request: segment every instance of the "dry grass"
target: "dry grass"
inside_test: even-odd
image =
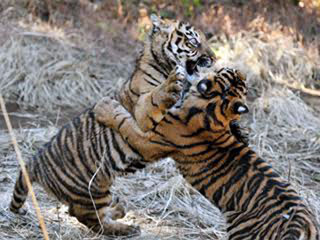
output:
[[[30,193],[32,200],[33,205],[36,211],[37,217],[45,240],[49,240],[48,234],[44,221],[43,217],[40,210],[39,205],[34,192],[30,178],[27,172],[25,161],[23,160],[22,155],[17,142],[15,135],[13,131],[12,125],[8,115],[4,100],[1,94],[0,97],[0,103],[1,109],[5,119],[9,134],[10,134],[11,140],[15,150],[20,167],[23,174],[24,179],[25,179],[28,190]]]
[[[114,88],[114,84],[123,78],[121,75],[127,76],[128,70],[118,66],[124,63],[120,61],[116,63],[110,62],[102,62],[94,51],[90,52],[63,43],[59,39],[55,39],[42,34],[37,34],[25,33],[6,42],[0,49],[0,69],[2,81],[0,83],[0,90],[9,101],[15,101],[22,105],[30,107],[42,108],[51,111],[67,107],[71,108],[82,109],[91,104],[104,95],[109,93]]]
[[[259,154],[271,162],[284,178],[289,179],[306,200],[320,223],[320,114],[316,105],[308,105],[299,93],[286,88],[285,83],[299,83],[311,88],[316,86],[315,72],[319,71],[320,56],[294,43],[291,38],[286,38],[282,35],[273,36],[247,32],[232,36],[227,40],[211,42],[220,58],[219,65],[236,67],[247,74],[250,88],[249,104],[251,111],[242,123],[249,126],[251,145]],[[81,110],[112,90],[123,79],[127,77],[133,66],[130,62],[132,57],[127,59],[110,57],[107,46],[99,51],[81,35],[71,37],[29,33],[27,34],[14,34],[1,46],[0,57],[0,93],[4,95],[7,101],[18,102],[24,109],[35,128],[27,129],[23,127],[14,130],[25,158],[29,157],[59,129],[54,120],[62,115]],[[209,202],[187,185],[175,168],[172,160],[166,159],[132,175],[118,179],[111,190],[129,208],[129,214],[121,221],[139,224],[142,228],[142,235],[134,239],[216,239],[225,237],[225,224],[219,212]],[[0,136],[0,239],[42,239],[36,216],[30,200],[26,205],[30,212],[25,216],[17,216],[8,211],[8,207],[18,166],[7,131],[1,129]],[[91,233],[74,219],[66,214],[66,208],[48,196],[41,188],[35,188],[51,239],[108,239]],[[42,126],[48,126],[44,128],[39,127],[38,114],[42,115]],[[78,39],[76,46],[73,38]]]

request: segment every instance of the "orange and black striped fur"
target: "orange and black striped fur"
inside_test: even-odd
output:
[[[171,84],[170,79],[170,74],[174,69],[177,64],[187,69],[189,74],[193,74],[194,65],[211,66],[215,60],[215,56],[209,46],[203,33],[187,23],[165,19],[165,21],[152,14],[151,19],[153,23],[152,29],[148,37],[145,42],[144,50],[137,61],[135,70],[132,76],[122,87],[117,97],[124,107],[135,117],[141,129],[148,130],[154,127],[157,122],[161,121],[163,115],[176,101],[176,96],[174,93],[178,91],[175,84]]]
[[[238,120],[241,113],[246,112],[244,101],[246,93],[244,78],[240,72],[229,69],[222,69],[215,74],[211,73],[207,76],[199,76],[199,80],[193,83],[180,108],[173,107],[155,128],[147,132],[142,131],[128,112],[116,101],[108,102],[104,107],[113,110],[104,119],[104,123],[120,132],[123,137],[143,155],[145,159],[157,157],[167,151],[176,162],[176,165],[187,181],[221,210],[228,224],[227,232],[229,240],[261,239],[266,240],[320,240],[319,231],[314,217],[292,185],[280,177],[278,173],[239,138],[239,131],[234,134],[232,123]]]
[[[139,232],[139,227],[124,225],[113,220],[124,216],[124,211],[120,205],[112,203],[112,197],[109,190],[114,178],[119,175],[132,172],[145,166],[145,162],[140,153],[125,141],[121,137],[117,132],[99,123],[95,112],[96,108],[90,108],[65,126],[49,141],[37,155],[26,164],[32,182],[37,182],[59,199],[63,203],[69,206],[69,213],[94,231],[109,235],[122,235],[135,234]],[[160,121],[167,108],[172,106],[179,98],[178,94],[182,87],[176,77],[174,68],[177,63],[184,65],[192,65],[196,64],[206,66],[212,63],[214,56],[207,44],[202,33],[196,31],[191,25],[176,21],[162,20],[153,15],[153,27],[149,37],[145,44],[144,52],[137,62],[137,67],[130,80],[125,83],[117,98],[130,110],[141,120],[146,119],[143,123],[151,128],[155,122]],[[11,211],[18,212],[25,202],[28,192],[24,177],[20,171],[15,187],[10,207]],[[148,119],[149,112],[154,113]],[[193,66],[189,67],[189,71],[193,70]]]
[[[60,201],[69,206],[69,214],[76,217],[79,221],[95,231],[110,235],[125,235],[139,233],[139,228],[134,226],[130,226],[113,221],[124,216],[124,211],[120,205],[112,202],[112,196],[109,190],[115,177],[127,173],[133,172],[137,169],[144,167],[144,162],[140,154],[122,139],[115,131],[100,124],[96,120],[95,115],[90,108],[74,119],[60,130],[58,134],[51,139],[27,164],[27,170],[32,182],[38,183],[48,192],[52,194]],[[10,210],[17,213],[25,202],[28,194],[28,189],[24,178],[21,171],[16,182],[12,200],[10,206]]]

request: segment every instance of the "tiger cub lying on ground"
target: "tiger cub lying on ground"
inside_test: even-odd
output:
[[[127,235],[139,233],[139,228],[115,222],[114,219],[123,217],[124,211],[120,205],[112,203],[112,197],[109,190],[115,177],[124,174],[133,172],[137,169],[143,168],[148,161],[145,161],[139,152],[125,141],[117,132],[97,122],[93,108],[89,108],[61,129],[26,166],[32,182],[36,182],[43,186],[46,190],[55,196],[63,203],[69,206],[69,214],[76,217],[79,221],[94,231],[109,235]],[[153,15],[152,17],[153,27],[144,45],[144,50],[137,62],[134,73],[115,97],[149,129],[155,124],[160,121],[168,108],[175,104],[179,97],[182,86],[173,68],[178,64],[187,68],[190,74],[196,70],[195,66],[207,67],[211,65],[216,58],[210,49],[203,34],[189,24],[178,21],[163,20]],[[23,205],[28,194],[28,190],[21,171],[19,172],[10,206],[11,211],[18,212]]]
[[[107,99],[99,103],[96,110],[99,120],[108,126],[118,131],[126,141],[139,151],[145,159],[155,159],[164,152],[169,152],[171,157],[175,160],[177,167],[188,182],[220,209],[227,221],[228,226],[227,231],[229,240],[261,239],[266,240],[319,240],[319,231],[314,217],[301,198],[291,185],[279,176],[268,163],[256,155],[254,151],[239,139],[232,131],[233,122],[238,120],[241,113],[248,111],[242,101],[246,95],[245,78],[238,71],[223,69],[216,74],[212,73],[207,76],[200,76],[198,80],[193,83],[189,91],[185,94],[183,102],[180,108],[172,107],[154,129],[144,133],[130,114],[118,101]],[[237,130],[238,135],[242,134]]]

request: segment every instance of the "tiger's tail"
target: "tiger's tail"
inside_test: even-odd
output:
[[[20,209],[24,204],[28,196],[29,189],[28,188],[26,180],[23,174],[22,170],[20,170],[19,174],[16,181],[13,194],[10,205],[10,211],[14,212],[15,213],[19,213],[21,214],[25,212],[26,211],[20,211]],[[27,172],[29,176],[31,183],[35,180],[31,171],[30,170],[30,166],[26,166]]]

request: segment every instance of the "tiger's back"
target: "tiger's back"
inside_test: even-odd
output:
[[[319,226],[314,216],[292,185],[283,179],[266,161],[262,159],[238,136],[234,134],[232,121],[239,119],[239,114],[246,112],[241,100],[246,94],[246,89],[243,77],[235,71],[233,73],[228,70],[218,71],[218,76],[211,78],[207,76],[200,80],[198,84],[191,87],[180,109],[171,109],[162,121],[153,129],[145,133],[136,131],[136,120],[132,119],[121,105],[118,105],[116,117],[108,119],[111,126],[116,129],[147,158],[168,148],[172,148],[170,155],[175,161],[178,168],[186,180],[217,207],[223,214],[228,224],[227,232],[229,240],[250,240],[254,239],[275,240],[320,240]]]

